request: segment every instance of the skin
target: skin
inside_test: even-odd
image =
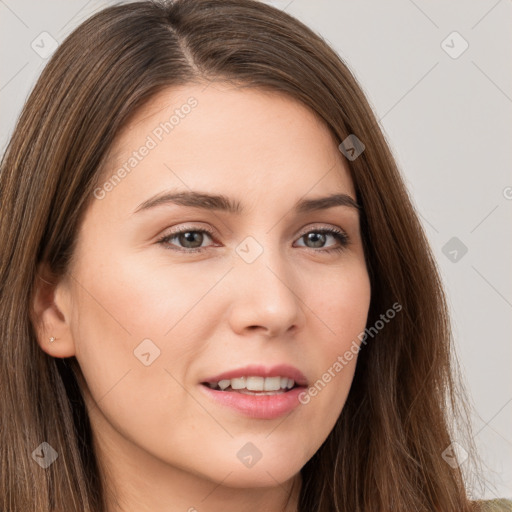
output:
[[[353,378],[356,356],[309,402],[274,420],[253,419],[210,400],[200,389],[200,382],[218,373],[250,364],[290,364],[302,370],[311,386],[349,348],[365,328],[370,300],[370,284],[364,257],[357,210],[344,205],[298,215],[293,208],[298,199],[323,197],[337,192],[356,197],[346,162],[328,128],[305,106],[282,94],[218,84],[170,88],[153,98],[118,137],[100,184],[105,182],[143,144],[155,128],[193,95],[198,103],[116,187],[89,205],[79,232],[71,269],[54,287],[37,289],[35,308],[44,326],[37,331],[41,348],[54,357],[76,356],[88,384],[84,391],[94,434],[94,443],[108,486],[117,493],[121,511],[283,511],[297,510],[301,468],[314,455],[332,429],[344,405]],[[245,209],[240,215],[170,204],[134,213],[139,205],[156,194],[173,189],[223,194],[239,201]],[[214,236],[195,234],[205,251],[193,253],[184,236],[157,243],[172,228],[214,229]],[[325,252],[341,244],[332,234],[316,244],[303,235],[329,226],[343,230],[351,241],[340,251]],[[248,235],[254,238],[264,251],[250,265],[235,250]],[[161,354],[147,367],[133,353],[143,339],[151,339]],[[260,460],[248,469],[236,454],[249,441],[263,454]],[[111,500],[109,511],[117,510]],[[48,344],[49,335],[58,339]]]

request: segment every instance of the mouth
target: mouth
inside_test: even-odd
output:
[[[295,410],[301,404],[300,397],[308,385],[308,381],[304,374],[297,368],[288,364],[279,364],[271,367],[257,364],[252,364],[201,379],[200,387],[210,401],[223,408],[227,408],[248,418],[270,420],[278,418]]]
[[[236,393],[255,396],[268,396],[285,394],[297,388],[301,388],[306,387],[298,385],[293,379],[282,376],[267,377],[255,376],[243,376],[238,378],[224,379],[217,381],[201,382],[202,385],[214,390],[229,393]]]

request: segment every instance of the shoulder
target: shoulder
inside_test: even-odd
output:
[[[506,499],[495,499],[491,500],[487,500],[483,501],[479,500],[473,503],[477,504],[476,505],[475,512],[512,512],[512,500]]]

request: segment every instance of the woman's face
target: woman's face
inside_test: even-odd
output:
[[[59,284],[58,305],[68,328],[48,351],[60,343],[76,356],[88,384],[87,401],[98,450],[113,463],[143,474],[165,474],[166,469],[234,487],[267,487],[292,478],[320,447],[339,417],[352,381],[357,357],[340,363],[338,358],[360,344],[358,336],[365,327],[370,299],[370,286],[363,250],[357,209],[349,204],[356,196],[346,163],[328,129],[304,106],[280,94],[216,84],[183,86],[160,93],[134,118],[118,140],[81,226],[70,275]],[[301,374],[303,388],[275,391],[274,386],[289,385],[288,377],[300,382]],[[204,383],[221,381],[225,391],[213,390]],[[262,395],[261,385],[274,389],[273,394]],[[339,194],[337,201],[317,201]],[[246,383],[250,389],[232,389]],[[173,200],[165,195],[183,194]]]

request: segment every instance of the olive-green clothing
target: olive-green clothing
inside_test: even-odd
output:
[[[482,501],[478,500],[477,503],[481,506],[477,510],[480,512],[512,512],[512,501],[508,499],[495,499],[491,500]]]

